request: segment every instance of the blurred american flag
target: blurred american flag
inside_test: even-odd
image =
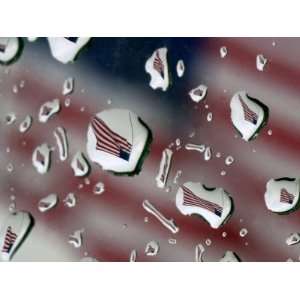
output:
[[[290,257],[297,261],[299,254],[297,246],[289,247],[284,242],[289,233],[298,231],[298,212],[282,216],[270,213],[264,205],[265,184],[271,178],[299,176],[300,144],[298,137],[300,126],[300,63],[297,58],[300,48],[300,39],[276,38],[201,38],[192,40],[198,46],[189,50],[184,81],[176,78],[173,65],[173,85],[167,93],[151,90],[144,69],[145,58],[157,48],[152,47],[147,55],[143,52],[137,61],[133,55],[131,61],[137,76],[143,76],[143,84],[113,76],[108,72],[100,72],[92,67],[93,61],[87,64],[83,54],[73,65],[62,65],[52,58],[49,50],[36,43],[27,44],[20,60],[12,66],[0,68],[1,134],[1,186],[0,223],[8,212],[9,198],[15,194],[17,208],[30,211],[37,222],[32,232],[14,257],[15,261],[78,261],[86,254],[102,261],[128,261],[131,250],[137,249],[137,261],[194,261],[194,247],[209,238],[213,243],[206,247],[204,261],[218,261],[226,250],[235,251],[243,261],[282,261]],[[154,137],[150,152],[139,175],[133,177],[115,176],[101,170],[99,166],[91,164],[90,184],[86,184],[83,179],[75,178],[69,163],[77,151],[85,151],[87,127],[90,118],[100,111],[113,107],[130,109],[140,116],[152,130]],[[187,181],[199,181],[209,186],[221,186],[234,198],[235,210],[229,222],[216,231],[201,219],[181,215],[175,206],[175,196],[178,186]],[[238,137],[231,123],[229,102],[233,94],[240,90],[245,90],[270,108],[269,122],[257,139],[248,143]],[[39,175],[32,166],[31,159],[34,148],[45,142],[55,147],[53,131],[58,126],[63,126],[67,131],[70,148],[69,160],[60,162],[57,149],[52,154],[52,166],[47,174]],[[163,150],[177,138],[181,138],[182,148],[174,152],[172,168],[169,177],[170,192],[156,188],[155,179]],[[172,217],[180,228],[179,233],[173,235],[142,208],[143,199],[148,199],[168,217]],[[43,103],[57,97],[61,100],[62,111],[45,124],[39,123],[37,117],[39,108]],[[38,201],[51,193],[57,193],[60,199],[58,206],[43,214],[37,210]],[[212,148],[214,158],[205,162],[200,152],[184,150],[184,143],[204,144]],[[196,104],[189,98],[188,91],[200,84],[208,85],[208,94],[204,102]],[[65,98],[61,93],[64,80],[71,76],[75,78],[75,92],[69,96],[72,104],[68,107],[63,106]],[[68,236],[76,230],[85,228],[83,235],[83,246],[77,250],[68,243]],[[144,254],[145,245],[151,240],[157,240],[161,246],[158,256],[149,257]],[[34,120],[31,130],[22,135],[18,130],[18,126],[28,113]],[[256,70],[256,55],[261,53],[270,60],[263,73]],[[62,201],[69,192],[74,192],[79,200],[74,208],[65,207]],[[115,61],[122,60],[122,56],[128,45],[122,41],[118,42],[118,50],[114,54]],[[5,114],[15,112],[18,118],[14,125],[4,126]],[[93,195],[93,185],[99,181],[105,183],[105,192],[100,195]],[[220,46],[226,46],[229,52],[225,59],[221,59],[219,53]],[[225,166],[225,157],[231,154],[235,160],[231,166]],[[13,92],[13,85],[18,85],[23,79],[26,85],[17,92]],[[177,185],[172,183],[177,170],[183,170]],[[7,173],[6,166],[10,162],[15,166],[12,173]],[[206,117],[208,111],[213,113],[213,122],[207,122]],[[243,228],[247,228],[248,234],[242,238],[238,233]],[[185,49],[184,40],[176,39],[179,44]],[[129,39],[138,45],[143,43],[138,39]],[[168,243],[169,238],[176,238],[176,244]],[[176,64],[170,50],[170,63]],[[215,156],[216,152],[221,152],[221,159]],[[226,170],[226,176],[220,176],[222,170]],[[170,41],[160,41],[162,46]],[[266,134],[270,128],[273,135]],[[196,135],[188,137],[193,130]],[[149,222],[144,222],[144,217],[148,217]]]

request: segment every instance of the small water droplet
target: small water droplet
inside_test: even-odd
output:
[[[18,86],[15,84],[14,83],[12,90],[14,94],[17,94],[18,92]]]
[[[213,116],[212,112],[209,112],[207,115],[207,121],[210,122],[212,121]]]
[[[12,202],[9,204],[8,211],[12,214],[16,213],[16,203],[14,202]]]
[[[159,248],[159,243],[156,241],[151,241],[147,243],[145,250],[145,254],[148,256],[156,256],[158,254],[159,250],[160,246]]]
[[[108,99],[107,102],[107,104],[110,104],[108,105],[112,104],[112,100],[110,99]]]
[[[169,240],[168,238],[168,243],[174,245],[178,242],[176,241],[178,240],[171,238]]]
[[[217,158],[220,158],[221,157],[221,153],[219,152],[217,152],[216,155]]]
[[[234,161],[234,158],[231,156],[227,156],[225,160],[225,164],[227,165],[231,165]]]
[[[16,119],[16,117],[15,113],[11,112],[12,113],[8,113],[5,118],[5,121],[6,125],[10,125],[14,123]]]
[[[25,80],[21,80],[19,84],[19,86],[21,89],[25,87]]]
[[[7,147],[6,150],[7,153],[10,153],[11,150],[10,147]]]
[[[209,107],[209,105],[207,103],[205,106],[205,109],[208,109]]]
[[[209,246],[212,244],[212,241],[209,239],[206,239],[205,243],[208,247]]]
[[[9,163],[6,168],[7,168],[7,170],[9,173],[13,172],[14,168],[13,164],[11,163]]]
[[[225,176],[226,175],[226,171],[224,170],[223,169],[220,173],[221,176]]]
[[[148,217],[144,217],[144,222],[147,223],[148,223],[149,220]]]
[[[105,186],[104,183],[100,182],[99,182],[95,184],[93,189],[93,193],[97,195],[98,195],[102,194],[105,190]]]
[[[226,232],[222,232],[222,236],[224,239],[227,235],[227,233]]]
[[[248,231],[246,228],[242,228],[240,231],[240,233],[239,233],[241,237],[245,237],[247,235]]]
[[[267,133],[269,133],[267,134],[271,136],[272,134],[272,130],[270,128]]]
[[[70,98],[66,98],[64,102],[65,107],[69,107],[71,104],[71,99]]]

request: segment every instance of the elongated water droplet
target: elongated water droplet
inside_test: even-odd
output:
[[[221,58],[225,58],[226,57],[228,52],[226,47],[224,46],[223,45],[220,49],[220,56]]]
[[[22,133],[24,133],[29,130],[32,124],[32,117],[29,115],[27,115],[24,120],[20,123],[19,127],[19,131]]]
[[[68,78],[64,81],[62,93],[64,96],[67,95],[71,94],[73,92],[74,86],[74,78],[70,77]]]
[[[203,262],[203,257],[205,250],[204,246],[200,243],[199,244],[195,246],[195,261],[198,262]]]
[[[212,148],[208,147],[205,149],[204,156],[204,160],[207,161],[211,159],[212,153],[211,149]]]
[[[130,256],[129,261],[132,262],[136,262],[137,255],[137,251],[134,249],[133,249],[130,254]]]
[[[207,115],[207,121],[210,122],[212,121],[213,116],[212,112],[209,112]]]

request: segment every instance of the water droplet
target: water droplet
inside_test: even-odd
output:
[[[21,80],[19,84],[19,86],[21,89],[25,87],[25,80]]]
[[[63,201],[64,205],[70,208],[75,206],[77,201],[76,196],[75,197],[74,193],[69,193]]]
[[[275,47],[276,46],[276,42],[274,41],[272,41],[272,46]]]
[[[7,147],[6,150],[7,153],[10,153],[11,151],[10,147]]]
[[[209,112],[207,115],[207,121],[210,122],[212,121],[213,116],[212,112]]]
[[[37,172],[41,174],[45,174],[49,170],[50,166],[51,158],[50,160],[51,152],[50,147],[46,144],[42,144],[35,149],[32,156],[32,161],[33,165],[37,171]]]
[[[204,246],[201,243],[195,246],[195,261],[198,262],[203,262],[203,257],[205,250]]]
[[[144,217],[144,222],[147,223],[148,223],[149,220],[148,217]]]
[[[168,238],[168,243],[174,245],[178,242],[176,241],[178,240],[171,238],[169,240]]]
[[[70,77],[68,78],[64,81],[62,93],[64,96],[68,95],[72,93],[74,88],[74,78]]]
[[[76,248],[80,248],[82,245],[82,239],[83,241],[82,233],[85,231],[82,229],[80,230],[76,230],[73,234],[69,236],[69,238],[68,242]]]
[[[178,137],[175,142],[176,146],[180,146],[181,142],[181,141]]]
[[[20,123],[19,127],[19,131],[22,133],[24,133],[29,130],[32,124],[32,117],[29,115],[27,115],[24,120]]]
[[[224,239],[227,235],[227,233],[226,232],[222,232],[222,236]]]
[[[153,240],[153,241],[148,242],[145,248],[145,254],[148,256],[156,256],[158,254],[159,250],[159,244],[158,242]]]
[[[246,228],[242,228],[240,231],[240,233],[239,233],[241,237],[245,237],[247,235],[248,231]]]
[[[206,239],[205,243],[208,247],[209,246],[212,244],[212,241],[209,239]]]
[[[195,131],[194,130],[190,133],[189,134],[189,138],[193,138],[195,135]]]
[[[9,163],[6,168],[9,173],[13,172],[14,168],[13,164],[11,163]]]
[[[39,211],[43,213],[48,211],[57,205],[58,201],[58,197],[57,194],[51,194],[43,198],[39,201],[38,206]]]
[[[234,161],[234,158],[231,156],[227,156],[225,160],[225,164],[227,165],[231,165]]]
[[[217,158],[220,158],[221,157],[221,153],[219,152],[217,152],[216,155]]]
[[[203,153],[205,150],[206,149],[205,145],[201,144],[202,145],[190,144],[186,144],[185,147],[186,150],[191,150],[200,151],[198,152]]]
[[[8,209],[9,213],[14,214],[15,214],[17,210],[16,208],[16,204],[14,201],[10,203]]]
[[[56,142],[59,152],[59,157],[61,161],[65,161],[68,157],[69,152],[68,151],[69,149],[68,144],[68,140],[66,130],[62,127],[57,127],[53,132]]]
[[[16,119],[16,117],[15,113],[11,112],[12,113],[8,113],[5,118],[5,123],[6,125],[10,125],[14,123]]]
[[[205,109],[208,109],[209,107],[209,105],[207,103],[205,106]]]
[[[207,161],[211,159],[212,153],[211,149],[212,148],[208,147],[205,149],[204,156],[204,160]]]
[[[15,195],[10,195],[10,200],[13,201],[17,198],[16,197]]]
[[[133,249],[130,254],[130,256],[129,261],[132,262],[136,262],[137,254],[137,253],[136,249]]]
[[[80,110],[82,112],[86,111],[85,110],[85,107],[81,107]]]
[[[176,67],[177,75],[180,79],[184,74],[185,70],[185,66],[183,60],[178,60]]]
[[[175,184],[179,183],[178,182],[178,180],[182,173],[182,170],[178,170],[175,175],[173,182]]]
[[[228,52],[226,47],[224,46],[223,45],[220,49],[220,56],[221,58],[225,58],[226,57]]]
[[[17,94],[18,92],[18,86],[15,84],[14,83],[12,90],[14,94]]]
[[[267,134],[271,136],[272,134],[272,130],[270,128],[267,133],[269,133]]]
[[[226,175],[226,171],[224,170],[223,169],[220,173],[221,176],[225,176]]]
[[[53,100],[45,103],[40,107],[39,114],[39,122],[44,123],[45,123],[54,115],[60,111],[60,103],[59,99],[55,99]]]
[[[98,195],[102,194],[105,190],[105,186],[104,183],[100,182],[99,182],[95,184],[93,189],[93,193],[97,195]]]
[[[197,87],[191,90],[189,93],[190,98],[195,102],[199,102],[205,98],[207,93],[207,86],[201,84]]]
[[[82,152],[78,151],[74,156],[71,163],[71,166],[76,177],[80,177],[84,176],[89,173],[90,167],[85,157]]]
[[[107,102],[108,105],[111,105],[112,104],[112,100],[110,99],[108,99]]]
[[[64,102],[65,107],[69,107],[71,104],[71,99],[70,98],[66,98]]]
[[[257,54],[256,61],[256,66],[258,71],[263,71],[268,61],[267,58],[264,57],[263,54],[259,54],[258,56]]]

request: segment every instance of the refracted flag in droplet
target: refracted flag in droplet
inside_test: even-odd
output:
[[[287,204],[292,204],[294,199],[294,195],[293,195],[290,193],[284,188],[282,188],[280,194],[280,202],[289,203]]]
[[[191,190],[184,186],[182,186],[183,191],[184,195],[183,200],[183,205],[190,206],[196,206],[201,208],[206,209],[210,211],[216,215],[220,217],[221,217],[223,209],[222,208],[222,207],[217,204],[202,199],[194,194]]]
[[[96,149],[110,154],[125,160],[129,161],[132,148],[132,145],[124,138],[110,129],[100,118],[94,117],[91,122],[92,128],[95,135],[97,141],[96,144]]]
[[[6,233],[2,250],[3,253],[9,253],[17,238],[17,234],[15,234],[12,230],[11,226],[8,226]]]
[[[156,51],[153,63],[153,67],[164,79],[164,66],[161,58],[160,57],[159,53],[160,52]]]
[[[257,124],[258,118],[258,114],[257,114],[249,108],[249,107],[243,100],[239,95],[239,99],[243,109],[244,115],[244,119],[249,122],[250,122],[255,125]]]

